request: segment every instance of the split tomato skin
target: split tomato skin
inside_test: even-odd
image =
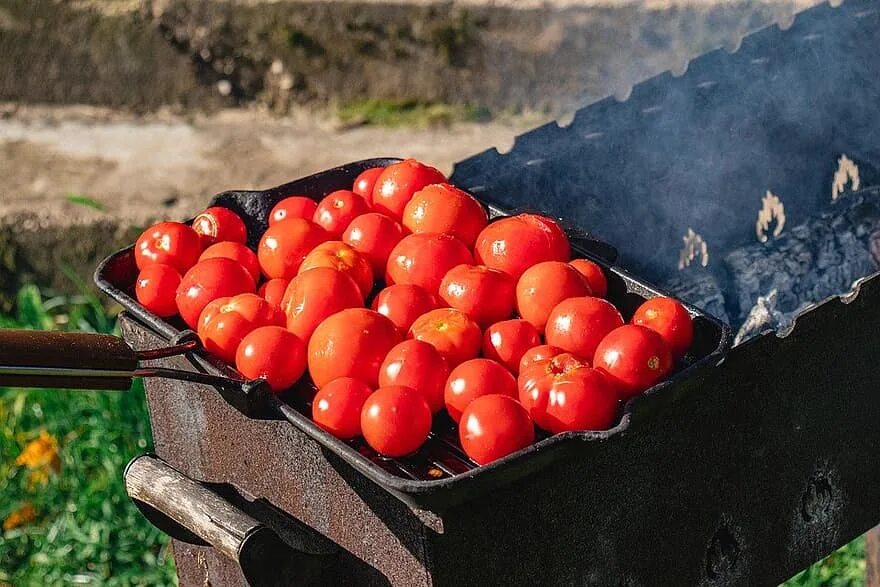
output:
[[[404,237],[406,233],[403,227],[395,220],[383,214],[372,212],[355,217],[348,226],[342,236],[341,240],[368,258],[371,264],[374,276],[379,277],[383,276],[392,250]]]
[[[277,223],[289,219],[298,218],[311,221],[313,217],[318,204],[315,200],[307,196],[289,196],[276,204],[271,211],[268,218],[268,225],[272,226]]]
[[[276,278],[267,281],[260,286],[258,290],[258,294],[275,307],[281,308],[284,295],[291,280]]]
[[[202,242],[200,236],[191,226],[177,222],[160,222],[146,229],[136,241],[134,249],[135,259],[138,269],[142,270],[150,265],[157,264],[169,265],[182,274],[196,264],[202,252]]]
[[[377,179],[384,171],[384,167],[377,167],[367,169],[359,174],[355,180],[352,187],[352,191],[363,198],[369,203],[371,199],[373,190]]]
[[[468,457],[479,465],[484,465],[507,456],[532,444],[535,437],[534,425],[526,410],[518,401],[506,395],[492,394],[477,398],[467,406],[462,414],[459,427],[459,437],[461,445]]]
[[[421,394],[410,388],[402,386],[381,387],[367,398],[361,413],[361,425],[362,433],[368,445],[381,454],[390,457],[401,457],[414,453],[426,441],[432,425],[432,417],[430,408]]]
[[[693,320],[686,308],[677,300],[667,297],[657,297],[645,301],[636,311],[631,320],[632,324],[646,327],[658,333],[668,345],[675,359],[684,356],[690,348],[693,341]]]
[[[140,271],[135,283],[135,292],[137,300],[148,310],[159,317],[165,318],[173,316],[178,313],[175,297],[176,292],[182,278],[179,272],[172,266],[160,264],[152,264]]]
[[[450,235],[441,233],[424,233],[422,234],[412,234],[405,237],[394,247],[390,254],[386,271],[386,284],[390,285],[400,283],[417,285],[433,293],[437,293],[444,277],[449,270],[460,264],[472,264],[473,260],[471,253],[462,242]]]
[[[482,327],[508,318],[512,315],[515,303],[515,284],[512,278],[503,272],[480,265],[460,264],[450,269],[443,278],[439,288],[439,295],[449,306],[465,313]]]
[[[205,350],[230,363],[234,363],[238,346],[247,334],[257,328],[264,326],[281,326],[285,319],[280,310],[255,294],[246,293],[230,297],[219,298],[209,303],[200,314],[197,331]]]
[[[209,246],[199,257],[199,261],[219,257],[231,259],[239,263],[248,271],[255,283],[260,279],[261,272],[257,255],[249,248],[244,244],[238,242],[228,241],[222,241]]]
[[[604,272],[601,267],[596,263],[587,259],[573,259],[569,264],[577,270],[587,281],[590,287],[593,296],[604,298],[607,294],[607,279]]]
[[[512,319],[495,323],[485,330],[483,337],[482,354],[487,358],[497,361],[514,374],[519,373],[521,359],[527,351],[541,344],[540,336],[536,328],[526,320],[520,319]]]
[[[559,303],[567,299],[592,295],[592,290],[584,277],[571,265],[558,261],[545,261],[532,266],[523,272],[516,285],[516,306],[520,316],[531,323],[536,329],[543,332],[550,314]]]
[[[329,267],[317,267],[298,275],[290,282],[281,303],[282,310],[286,316],[287,328],[305,342],[309,341],[313,333],[320,323],[333,314],[349,308],[356,308],[363,305],[360,289],[353,279],[348,275]]]
[[[423,164],[413,159],[407,159],[401,162],[386,167],[376,179],[370,203],[375,211],[385,214],[398,221],[402,219],[406,205],[415,193],[428,185],[446,182],[446,177],[437,169]]]
[[[469,359],[475,358],[479,354],[482,337],[479,326],[465,314],[452,308],[440,308],[428,312],[415,320],[409,330],[409,338],[425,341],[433,346],[443,355],[450,367],[454,367]]]
[[[517,382],[513,375],[499,363],[485,358],[476,358],[461,363],[451,371],[445,386],[444,399],[448,414],[455,422],[459,422],[464,411],[472,401],[479,397],[491,394],[507,395],[513,398],[517,397]]]
[[[466,192],[446,183],[439,183],[426,186],[414,194],[404,208],[402,223],[411,233],[447,233],[453,235],[469,248],[473,247],[477,237],[488,222],[488,215],[480,202]]]
[[[593,357],[597,346],[608,333],[624,324],[623,318],[614,305],[604,299],[593,297],[577,297],[561,301],[551,312],[545,328],[545,343],[561,348],[566,351],[582,357]]]
[[[438,297],[419,286],[410,284],[394,284],[383,289],[373,298],[372,309],[386,316],[397,326],[401,333],[407,333],[414,321],[422,315],[441,306],[440,301]]]
[[[341,241],[327,241],[318,245],[308,253],[299,268],[298,275],[311,269],[319,267],[330,267],[348,275],[357,283],[362,299],[366,298],[373,289],[373,274],[371,266],[367,258],[348,245]]]
[[[531,366],[539,361],[552,358],[557,355],[564,353],[564,349],[550,345],[540,345],[540,344],[526,350],[520,358],[519,367],[519,373],[521,373]]]
[[[294,218],[278,222],[268,228],[261,238],[257,252],[259,263],[264,275],[269,279],[280,278],[291,279],[296,276],[302,262],[311,250],[321,243],[330,240],[330,235],[321,227],[307,220],[299,218]]]
[[[549,227],[556,226],[552,220],[534,215],[522,214],[493,221],[478,235],[474,250],[476,262],[507,273],[517,280],[529,267],[544,261],[569,261],[569,247],[567,239],[561,229],[557,232]]]
[[[218,257],[199,262],[186,272],[181,281],[176,293],[176,303],[180,316],[190,328],[196,329],[202,310],[213,300],[223,297],[230,297],[244,293],[253,293],[256,285],[247,270],[235,261],[226,258]]]
[[[239,216],[225,207],[215,206],[207,209],[194,218],[192,225],[193,229],[199,234],[203,248],[218,242],[235,242],[244,244],[247,240],[247,229],[245,224]]]
[[[378,383],[381,388],[396,385],[412,388],[423,395],[433,413],[441,411],[444,406],[444,389],[449,373],[449,368],[443,356],[430,344],[417,340],[405,340],[392,348],[386,356],[380,368]]]
[[[313,221],[324,229],[334,238],[339,239],[353,219],[370,211],[366,201],[360,196],[349,190],[338,190],[329,194],[319,202],[313,216]]]
[[[264,379],[273,392],[278,393],[290,387],[303,376],[306,368],[306,347],[304,341],[281,326],[265,326],[253,330],[243,338],[237,350],[235,359],[236,369],[248,379]]]
[[[654,331],[645,327],[636,325],[625,325],[616,329],[603,338],[596,350],[594,358],[594,366],[603,372],[615,387],[621,399],[629,399],[638,395],[663,379],[672,371],[673,361],[671,351],[662,337]]]
[[[365,402],[374,391],[363,382],[349,377],[342,377],[331,381],[321,388],[313,398],[312,409],[312,419],[322,429],[341,439],[350,439],[361,435],[361,413]]]

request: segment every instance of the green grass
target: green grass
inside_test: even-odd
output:
[[[391,127],[425,127],[451,124],[455,122],[482,121],[490,119],[490,113],[486,108],[473,105],[454,105],[406,100],[398,101],[371,99],[350,104],[340,108],[338,114],[341,121],[347,124],[361,124]]]
[[[853,587],[865,585],[865,542],[864,537],[860,537],[810,567],[784,583],[785,587],[805,586],[814,587]]]

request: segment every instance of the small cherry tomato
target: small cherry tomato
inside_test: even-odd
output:
[[[181,281],[181,274],[173,267],[161,264],[152,264],[140,271],[135,284],[135,292],[137,300],[148,310],[157,316],[165,318],[177,314],[177,307],[175,299],[176,291]]]
[[[357,284],[364,300],[373,288],[373,274],[371,266],[367,258],[348,245],[340,241],[327,241],[318,245],[309,252],[300,266],[298,272],[300,274],[317,267],[329,267],[349,275]]]
[[[363,382],[349,377],[342,377],[331,381],[321,388],[313,398],[312,409],[312,418],[319,427],[341,439],[350,439],[361,435],[361,414],[364,404],[372,392],[369,386]]]
[[[607,279],[601,267],[595,262],[585,259],[575,259],[569,262],[587,281],[594,296],[604,298],[607,294]]]
[[[545,328],[545,337],[546,343],[582,357],[592,357],[596,348],[605,335],[624,323],[619,311],[609,302],[603,299],[594,297],[576,297],[562,301],[552,310]]]
[[[442,279],[439,289],[439,295],[449,306],[465,313],[481,326],[486,326],[510,317],[513,312],[515,301],[515,282],[510,276],[503,272],[480,265],[460,264],[450,269]]]
[[[513,319],[495,323],[487,328],[483,335],[482,353],[484,357],[497,361],[514,374],[519,372],[521,359],[525,353],[541,344],[539,333],[534,326],[524,319]]]
[[[527,269],[518,280],[516,287],[516,304],[519,315],[536,327],[539,331],[543,331],[552,310],[562,301],[571,298],[589,296],[592,292],[585,278],[571,265],[557,261],[545,261],[537,264]]]
[[[207,209],[194,218],[192,226],[200,236],[204,248],[218,242],[230,242],[245,243],[247,239],[247,230],[244,222],[238,215],[225,207],[215,206]]]
[[[396,220],[401,220],[406,205],[415,193],[427,185],[446,182],[446,178],[439,170],[421,163],[413,159],[408,159],[384,168],[381,174],[376,178],[370,202],[374,210],[386,214]]]
[[[367,213],[357,217],[349,224],[342,237],[344,242],[367,257],[371,264],[376,277],[381,278],[384,274],[390,254],[393,249],[405,235],[404,228],[397,222],[384,214],[374,213]]]
[[[219,257],[231,259],[242,265],[249,273],[256,283],[260,278],[260,269],[259,262],[255,253],[245,245],[241,243],[229,241],[222,241],[209,246],[199,257],[199,261]]]
[[[207,304],[220,297],[229,297],[243,293],[254,293],[255,285],[253,280],[245,268],[233,260],[221,257],[202,261],[193,266],[183,277],[176,293],[176,302],[180,316],[188,326],[196,330],[200,314]]]
[[[247,379],[264,379],[272,390],[277,393],[290,387],[304,374],[306,365],[306,350],[305,343],[292,333],[280,326],[265,326],[254,330],[244,337],[237,350],[235,363],[238,371]]]
[[[352,187],[352,191],[363,198],[368,202],[370,202],[375,183],[379,175],[384,171],[384,167],[376,167],[367,169],[357,176]]]
[[[284,296],[290,281],[286,279],[277,278],[269,280],[262,284],[258,290],[258,294],[271,304],[281,309]]]
[[[637,395],[646,390],[667,376],[672,370],[673,361],[671,352],[664,340],[658,333],[643,326],[625,325],[614,330],[604,337],[595,351],[594,366],[605,373],[616,388],[621,398],[628,399]]]
[[[527,350],[522,356],[519,363],[519,373],[524,371],[533,364],[540,361],[554,357],[565,352],[563,349],[550,345],[538,345]]]
[[[360,196],[349,190],[338,190],[329,194],[319,202],[313,216],[313,222],[324,228],[333,238],[340,238],[353,219],[370,211],[366,201]]]
[[[462,241],[468,248],[472,248],[477,237],[488,222],[488,216],[481,203],[471,195],[447,183],[427,185],[414,194],[406,205],[403,213],[402,224],[413,233],[448,233]]]
[[[527,268],[543,261],[568,261],[568,242],[561,230],[557,232],[550,230],[549,226],[556,226],[552,220],[534,215],[523,214],[512,217],[503,218],[489,224],[478,236],[475,246],[474,255],[477,262],[505,272],[517,280]]]
[[[467,406],[462,415],[459,428],[459,437],[464,452],[477,464],[484,465],[507,456],[532,444],[535,435],[534,426],[525,408],[513,398],[506,395],[491,394],[477,398]]]
[[[290,283],[281,302],[281,307],[287,318],[287,328],[305,342],[309,341],[314,331],[323,320],[344,309],[363,306],[360,290],[357,285],[349,275],[328,267],[318,267],[297,275]]]
[[[398,328],[404,334],[408,332],[413,322],[420,316],[441,306],[439,298],[421,287],[409,284],[397,284],[386,287],[373,298],[372,309],[388,317]]]
[[[258,247],[258,259],[264,275],[268,278],[284,278],[291,279],[296,275],[300,265],[310,251],[319,244],[330,239],[330,235],[321,227],[307,220],[295,218],[278,222],[268,228],[263,235]]]
[[[401,386],[380,387],[366,399],[361,414],[361,427],[364,438],[369,445],[380,454],[391,457],[401,457],[416,452],[427,439],[432,424],[431,409],[420,393],[410,388]]]
[[[684,306],[676,300],[668,297],[656,297],[646,301],[637,309],[631,320],[632,324],[646,327],[660,334],[669,347],[675,358],[679,358],[686,354],[693,342],[693,320]]]
[[[465,314],[457,310],[449,308],[441,308],[427,312],[415,320],[409,330],[409,337],[427,342],[436,348],[446,359],[451,368],[478,355],[480,349],[482,336],[479,326]]]
[[[141,270],[152,264],[161,264],[168,265],[183,273],[195,265],[202,251],[202,247],[199,234],[188,225],[176,222],[161,222],[146,229],[137,240],[134,249],[136,265]]]
[[[472,264],[473,260],[471,253],[459,240],[448,234],[427,233],[407,235],[394,247],[390,254],[386,271],[386,284],[405,283],[418,285],[436,294],[446,273],[456,265],[465,264]]]
[[[444,408],[444,388],[449,372],[446,361],[434,347],[425,342],[417,340],[405,340],[391,349],[381,365],[378,382],[380,387],[398,385],[411,388],[422,394],[434,414]]]
[[[271,211],[268,220],[268,225],[272,226],[277,223],[289,219],[298,218],[311,221],[313,217],[318,204],[315,200],[307,196],[291,196],[282,200],[275,205]]]
[[[255,294],[245,293],[230,297],[219,298],[209,303],[200,314],[197,330],[205,350],[230,363],[234,362],[238,346],[247,334],[259,327],[284,324],[284,316],[280,310]]]
[[[500,394],[512,397],[517,397],[517,382],[513,375],[499,363],[486,358],[476,358],[462,362],[451,371],[445,385],[444,398],[447,411],[452,419],[457,423],[461,418],[462,413],[472,401],[481,396],[492,394]]]

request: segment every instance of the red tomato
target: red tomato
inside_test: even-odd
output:
[[[445,234],[413,234],[405,237],[395,246],[390,254],[386,271],[386,283],[390,285],[396,283],[406,283],[418,285],[433,293],[437,293],[443,278],[450,269],[459,264],[472,264],[473,259],[469,250],[455,237]]]
[[[305,258],[299,268],[298,275],[317,267],[329,267],[348,275],[357,283],[363,299],[373,290],[373,273],[370,263],[366,258],[351,247],[341,241],[327,241],[316,246]]]
[[[227,362],[234,362],[238,346],[247,334],[257,328],[265,326],[280,325],[284,324],[284,315],[280,310],[255,294],[246,293],[230,297],[223,297],[212,301],[202,310],[197,327],[198,334],[205,349]]]
[[[198,263],[189,270],[183,277],[176,293],[176,303],[180,314],[185,323],[193,329],[197,328],[199,317],[202,311],[209,302],[221,297],[229,297],[243,293],[254,293],[255,285],[253,280],[245,268],[231,259],[223,258],[212,258]]]
[[[545,331],[545,337],[547,344],[559,347],[568,352],[584,357],[592,357],[596,348],[605,335],[624,323],[619,311],[609,302],[601,298],[589,297],[578,297],[568,299],[558,304],[550,314]]]
[[[589,296],[592,292],[585,278],[569,264],[557,261],[545,261],[537,264],[527,269],[518,280],[516,287],[516,304],[520,316],[534,325],[539,331],[543,331],[552,310],[562,301],[571,298]]]
[[[693,337],[693,321],[689,313],[681,303],[674,299],[666,297],[656,297],[646,301],[637,309],[631,320],[632,324],[646,327],[658,333],[665,341],[673,354],[673,358],[679,358],[687,353],[692,343]]]
[[[142,270],[151,264],[161,264],[168,265],[183,273],[195,265],[202,251],[200,236],[190,226],[175,222],[161,222],[146,229],[137,240],[134,249],[135,258],[138,269]]]
[[[481,203],[471,195],[447,183],[427,185],[414,194],[405,207],[402,220],[403,225],[413,233],[450,233],[464,243],[468,248],[472,248],[477,237],[488,222],[488,216]]]
[[[559,259],[568,260],[571,254],[569,242],[565,232],[556,221],[548,217],[534,214],[522,214],[521,216],[526,222],[534,225],[540,228],[547,236],[554,259]]]
[[[247,239],[247,229],[242,219],[237,214],[226,208],[217,206],[208,208],[194,219],[192,226],[200,236],[203,247],[207,247],[214,243],[227,241],[241,243],[245,243]]]
[[[349,439],[361,435],[361,413],[365,402],[372,393],[370,387],[363,382],[353,378],[343,377],[331,381],[321,388],[313,398],[312,409],[312,418],[317,425],[326,431],[341,439]]]
[[[391,348],[400,342],[400,335],[397,329],[389,319],[374,311],[362,308],[352,308],[343,310],[325,319],[315,330],[308,343],[308,361],[309,371],[315,384],[319,387],[338,377],[353,377],[363,381],[372,387],[377,385],[381,365]]]
[[[295,218],[278,222],[268,228],[262,237],[258,247],[258,259],[263,272],[267,278],[282,278],[291,279],[296,275],[300,265],[306,256],[314,247],[330,238],[329,234],[321,227],[307,220]]]
[[[135,292],[137,300],[148,310],[159,317],[169,317],[178,313],[175,298],[176,291],[181,281],[181,274],[174,268],[168,265],[152,264],[140,271],[135,284]]]
[[[407,333],[413,322],[420,316],[440,306],[440,301],[437,297],[419,286],[407,284],[396,284],[387,287],[378,293],[373,300],[372,309],[388,317],[398,328],[403,334]]]
[[[259,262],[255,253],[245,245],[241,243],[229,241],[223,241],[209,246],[200,256],[199,261],[219,257],[231,259],[242,265],[249,273],[255,282],[259,281],[260,275],[260,269]]]
[[[484,332],[482,348],[482,355],[500,363],[510,371],[515,374],[519,373],[520,367],[520,360],[527,351],[536,347],[541,344],[539,333],[528,321],[521,319],[512,319],[493,324]]]
[[[410,388],[401,386],[381,387],[366,399],[361,414],[361,427],[364,438],[371,447],[381,454],[391,457],[401,457],[416,452],[427,439],[432,423],[431,410],[421,394]]]
[[[318,204],[315,200],[307,196],[291,196],[282,200],[275,205],[271,211],[268,220],[268,225],[272,226],[277,223],[288,219],[299,218],[311,221],[313,217]]]
[[[486,326],[510,317],[513,312],[515,297],[515,284],[513,279],[506,273],[480,265],[461,264],[450,269],[443,278],[439,288],[439,295],[448,305],[465,313],[481,326]]]
[[[657,383],[671,372],[673,361],[671,352],[661,335],[647,328],[635,325],[625,325],[616,329],[603,338],[595,352],[594,366],[605,373],[616,387],[621,399],[628,399],[637,395]]]
[[[557,355],[564,353],[564,349],[550,345],[538,345],[527,350],[521,357],[519,364],[519,373],[523,372],[529,367],[539,361],[552,358]]]
[[[506,395],[491,394],[474,399],[463,412],[459,428],[459,436],[462,447],[468,457],[480,465],[485,465],[531,445],[535,435],[533,423],[526,410],[518,401]]]
[[[324,319],[344,309],[360,307],[363,303],[360,291],[357,285],[349,275],[328,267],[319,267],[298,275],[290,282],[281,303],[281,307],[287,318],[287,328],[307,343],[314,331]]]
[[[413,159],[409,159],[387,166],[376,179],[371,199],[371,203],[374,210],[386,214],[396,220],[401,220],[406,205],[415,193],[427,185],[446,182],[446,178],[439,170],[421,163]]]
[[[569,262],[587,281],[594,296],[604,298],[607,294],[607,279],[601,267],[595,262],[585,259],[575,259]]]
[[[258,290],[258,294],[271,304],[279,308],[282,308],[282,301],[290,281],[286,279],[277,278],[264,282]]]
[[[369,212],[369,207],[366,201],[360,196],[349,190],[337,190],[326,196],[318,205],[313,216],[313,221],[322,227],[335,238],[340,238],[352,220],[358,216]]]
[[[457,423],[461,418],[462,413],[472,401],[479,397],[491,394],[500,394],[512,397],[517,397],[517,382],[513,375],[499,363],[486,358],[475,358],[463,362],[452,370],[446,382],[444,394],[444,399],[447,411],[452,419]]]
[[[443,308],[430,311],[415,320],[409,330],[409,337],[427,342],[436,348],[446,359],[450,366],[455,366],[478,355],[481,343],[481,334],[479,326],[463,313],[457,310],[449,308]]]
[[[379,175],[384,171],[384,167],[377,167],[367,169],[357,176],[353,185],[352,191],[363,198],[368,202],[372,199],[371,198],[375,183]]]
[[[237,350],[235,363],[238,371],[247,379],[264,379],[272,390],[277,393],[290,387],[304,374],[306,365],[306,350],[305,343],[292,333],[280,326],[265,326],[254,330],[244,337]]]
[[[475,257],[477,262],[505,272],[518,279],[526,269],[542,261],[568,261],[568,240],[560,241],[560,234],[564,239],[564,233],[551,231],[548,227],[554,221],[533,215],[522,214],[517,216],[500,219],[489,224],[478,236],[475,247]]]
[[[443,356],[430,344],[417,340],[405,340],[391,349],[381,365],[378,382],[380,387],[399,385],[411,388],[422,394],[434,414],[444,408],[444,388],[449,372],[449,368]]]
[[[392,250],[405,235],[403,227],[397,222],[384,214],[374,213],[367,213],[357,217],[349,224],[342,237],[344,242],[367,257],[371,264],[376,277],[383,277],[388,259]]]

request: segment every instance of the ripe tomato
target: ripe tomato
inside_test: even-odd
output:
[[[209,302],[221,297],[229,297],[242,293],[254,293],[255,285],[253,280],[245,268],[233,260],[224,258],[214,258],[202,261],[193,266],[183,277],[176,293],[176,303],[181,317],[187,325],[193,329],[197,328],[199,317],[202,311]]]
[[[352,191],[363,198],[368,202],[372,199],[371,198],[375,183],[379,175],[384,171],[384,167],[377,167],[367,169],[357,176],[353,185]]]
[[[408,159],[384,168],[381,174],[376,178],[371,199],[371,203],[374,210],[386,214],[396,220],[401,220],[406,205],[415,193],[427,185],[446,182],[446,178],[439,170],[421,163],[413,159]]]
[[[575,259],[569,262],[587,281],[594,296],[604,298],[607,294],[607,279],[601,267],[595,262],[585,259]]]
[[[282,200],[275,205],[271,211],[268,220],[268,225],[272,226],[277,223],[288,219],[299,218],[311,221],[313,217],[318,204],[315,200],[307,196],[291,196]]]
[[[473,259],[469,250],[457,239],[451,235],[427,233],[425,234],[414,234],[404,237],[393,249],[390,254],[386,271],[386,283],[390,285],[396,283],[406,283],[418,285],[433,293],[437,293],[444,276],[453,267],[460,264],[471,264]]]
[[[472,248],[477,237],[488,222],[488,216],[481,203],[471,195],[447,183],[427,185],[414,194],[403,210],[402,224],[413,233],[450,233],[464,243],[468,248]]]
[[[237,370],[247,379],[264,379],[272,390],[277,393],[290,387],[304,374],[306,365],[306,350],[305,343],[292,333],[280,326],[265,326],[254,330],[245,336],[237,349],[235,362]]]
[[[291,279],[296,275],[300,265],[305,257],[314,247],[330,238],[329,234],[321,227],[305,219],[295,218],[278,222],[268,228],[263,235],[258,247],[258,259],[263,272],[267,278],[282,278]]]
[[[420,316],[440,306],[440,302],[437,296],[418,286],[409,284],[395,284],[385,288],[378,293],[373,300],[372,309],[388,317],[397,326],[401,333],[407,333],[413,322]]]
[[[566,351],[582,357],[592,357],[596,348],[605,335],[624,323],[619,311],[609,302],[601,298],[589,297],[578,297],[564,300],[553,309],[548,319],[545,331],[545,339],[548,344],[559,347]]]
[[[432,423],[431,410],[421,394],[410,388],[401,386],[381,387],[368,397],[361,412],[361,427],[364,438],[371,447],[381,454],[391,457],[401,457],[416,452],[427,439]]]
[[[545,261],[537,264],[527,269],[518,280],[516,287],[516,305],[520,316],[535,326],[539,331],[543,331],[552,310],[562,301],[571,298],[589,296],[592,292],[585,278],[571,265],[557,261]]]
[[[550,345],[539,345],[531,348],[524,352],[519,363],[519,373],[521,373],[531,366],[539,361],[551,358],[565,352],[563,349]]]
[[[483,465],[502,458],[532,444],[535,435],[534,426],[525,408],[516,400],[506,395],[491,394],[474,399],[463,412],[459,428],[459,436],[462,447],[468,457],[478,464]]]
[[[358,216],[369,212],[369,207],[366,201],[360,196],[349,190],[338,190],[329,194],[319,202],[313,216],[313,221],[324,228],[334,238],[340,238],[352,220]]]
[[[372,387],[376,386],[381,365],[391,348],[400,342],[401,337],[396,327],[388,318],[374,311],[362,308],[352,308],[343,310],[325,319],[315,330],[308,343],[308,361],[309,371],[315,384],[320,387],[336,377],[353,377],[363,381]]]
[[[367,257],[371,264],[376,277],[383,277],[388,259],[392,250],[405,235],[403,227],[397,222],[384,214],[374,213],[367,213],[357,217],[349,224],[342,237],[344,242]]]
[[[349,275],[328,267],[318,267],[298,275],[290,282],[281,303],[281,308],[287,318],[287,328],[307,343],[314,331],[324,319],[344,309],[360,307],[363,303],[360,291],[357,285]]]
[[[444,399],[447,411],[452,419],[456,422],[460,420],[463,412],[472,401],[479,397],[491,394],[500,394],[512,397],[517,397],[517,382],[513,375],[499,363],[486,358],[475,358],[463,362],[452,370],[446,382],[444,394]]]
[[[298,275],[317,267],[329,267],[348,275],[356,282],[364,300],[373,288],[373,274],[371,266],[368,260],[354,249],[341,241],[327,241],[316,246],[305,258],[299,268]]]
[[[518,279],[526,269],[542,261],[568,261],[568,243],[560,229],[558,233],[548,228],[555,225],[552,220],[533,215],[522,214],[517,216],[500,219],[489,224],[478,236],[475,247],[475,257],[477,262],[510,274],[514,279]]]
[[[521,319],[513,319],[492,324],[483,334],[482,355],[498,362],[515,374],[519,373],[521,359],[525,353],[541,344],[539,333],[528,321]]]
[[[315,423],[321,428],[341,439],[349,439],[361,435],[361,413],[365,402],[372,393],[370,387],[363,382],[349,377],[342,377],[331,381],[321,388],[313,398],[312,409],[312,417]]]
[[[137,240],[134,249],[135,258],[138,269],[142,270],[151,264],[160,264],[169,265],[182,274],[195,265],[202,251],[201,241],[198,233],[189,226],[178,222],[161,222],[146,229]]]
[[[479,326],[463,313],[457,310],[449,308],[441,308],[427,312],[415,320],[409,330],[409,337],[427,342],[433,346],[444,356],[451,368],[478,355],[481,343],[481,334]]]
[[[443,356],[430,344],[417,340],[405,340],[392,348],[384,359],[380,369],[378,383],[380,387],[399,385],[414,389],[423,395],[433,413],[439,412],[444,406],[444,388],[449,372],[449,368]]]
[[[200,236],[203,247],[207,247],[214,243],[227,241],[241,243],[245,243],[247,239],[247,229],[242,219],[236,214],[225,207],[215,206],[207,209],[194,218],[192,226]]]
[[[460,264],[450,269],[442,279],[439,289],[439,295],[448,305],[465,313],[481,326],[486,326],[510,317],[513,312],[515,297],[515,282],[510,276],[503,272],[480,265]]]
[[[209,303],[200,314],[197,330],[205,350],[228,362],[234,362],[237,349],[243,338],[250,332],[259,327],[284,324],[284,316],[280,310],[255,294],[245,293],[230,297],[219,298]]]
[[[170,266],[161,264],[152,264],[140,271],[135,284],[135,292],[137,300],[148,310],[159,317],[169,317],[178,313],[175,298],[176,291],[181,281],[181,275],[176,269]]]
[[[688,352],[693,339],[693,322],[691,316],[682,304],[674,299],[666,297],[656,297],[646,301],[637,309],[631,320],[632,324],[646,327],[660,334],[669,347],[673,354],[673,358],[679,358]]]
[[[671,372],[673,363],[671,351],[662,336],[650,329],[635,325],[625,325],[616,329],[603,338],[595,352],[594,366],[605,373],[616,388],[622,399],[628,399],[637,395],[657,383]]]
[[[260,269],[259,262],[255,253],[245,245],[241,243],[229,241],[222,241],[210,246],[199,256],[199,261],[219,257],[231,259],[239,263],[249,272],[255,283],[260,279]]]
[[[277,278],[269,280],[262,284],[258,290],[258,294],[271,304],[279,308],[282,308],[282,301],[290,281],[286,279]]]
[[[522,214],[521,216],[525,222],[539,227],[547,236],[554,259],[561,259],[568,260],[571,254],[569,242],[565,232],[555,220],[545,216],[533,214]]]

